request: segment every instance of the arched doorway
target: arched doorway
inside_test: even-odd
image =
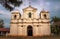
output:
[[[31,25],[30,24],[27,28],[27,36],[33,36],[33,29]]]

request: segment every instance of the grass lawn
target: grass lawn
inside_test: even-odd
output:
[[[60,36],[50,36],[38,37],[26,36],[28,37],[10,37],[6,36],[8,37],[4,36],[0,36],[0,39],[60,39]]]

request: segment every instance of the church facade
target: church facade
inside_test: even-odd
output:
[[[19,11],[12,11],[11,19],[10,28],[10,35],[13,36],[46,36],[51,34],[50,27],[50,19],[49,12],[44,10],[41,11],[39,15],[37,15],[37,9],[31,6],[29,6],[23,9],[23,15],[21,15]]]

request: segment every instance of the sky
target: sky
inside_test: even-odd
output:
[[[41,10],[44,10],[42,9],[49,11],[50,17],[51,18],[55,16],[60,17],[60,0],[23,0],[23,2],[20,7],[15,7],[14,11],[15,10],[18,9],[19,10],[21,14],[23,14],[23,10],[21,9],[28,7],[30,4],[33,8],[34,7],[38,9],[37,11],[37,14],[39,14]],[[11,14],[11,12],[7,10],[0,4],[0,18],[4,20],[4,26],[5,28],[9,28],[10,26]]]

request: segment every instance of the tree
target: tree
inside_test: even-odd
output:
[[[4,26],[4,22],[1,18],[0,20],[0,28],[3,28]]]
[[[59,22],[60,22],[60,18],[59,18],[55,16],[55,17],[52,18],[51,22],[53,22],[52,26],[51,24],[51,32],[56,35],[60,34],[60,26],[56,23]]]
[[[51,32],[56,35],[60,34],[60,30],[59,26],[55,25],[56,26],[51,26]]]
[[[16,7],[18,7],[22,4],[22,0],[0,0],[0,4],[8,10],[11,11]]]
[[[51,22],[55,22],[60,21],[60,18],[59,18],[55,16],[54,18],[53,16]]]

